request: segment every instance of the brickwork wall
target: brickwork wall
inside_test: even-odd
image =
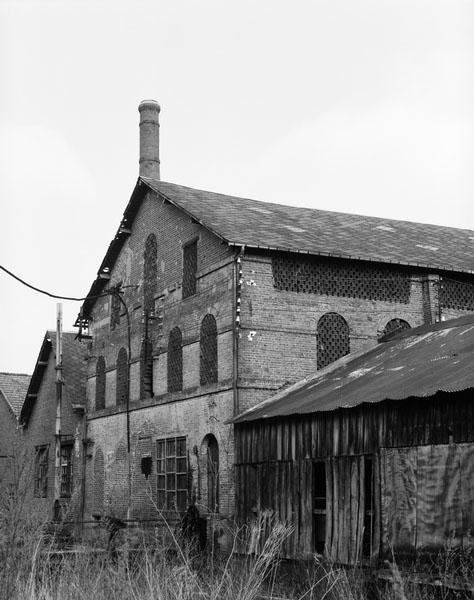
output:
[[[20,433],[18,427],[18,423],[15,417],[2,393],[0,391],[0,494],[3,494],[7,489],[9,484],[13,482],[11,474],[13,461],[20,451],[21,447],[19,443],[20,439]]]
[[[169,204],[164,204],[153,194],[148,194],[133,223],[132,231],[111,273],[109,285],[113,286],[121,281],[126,288],[123,297],[129,309],[131,331],[130,410],[132,496],[131,518],[156,517],[156,439],[186,436],[192,494],[196,496],[199,508],[206,510],[207,492],[202,474],[206,472],[206,449],[202,446],[205,435],[214,434],[219,444],[221,514],[228,515],[233,509],[232,467],[233,449],[230,426],[223,423],[233,414],[232,372],[233,278],[234,270],[231,251],[217,239]],[[98,299],[94,309],[92,328],[93,342],[88,363],[88,397],[89,415],[87,437],[92,441],[87,453],[85,518],[102,511],[124,517],[127,511],[128,497],[128,464],[126,414],[124,406],[116,406],[116,360],[119,349],[127,346],[127,319],[123,310],[118,324],[110,328],[111,299]],[[209,313],[216,319],[218,354],[218,382],[200,386],[200,332],[202,320]],[[150,233],[156,234],[158,274],[155,297],[155,317],[145,324],[143,298],[144,267],[143,260],[146,240]],[[167,356],[169,333],[176,326],[182,331],[183,367],[183,391],[167,392]],[[197,238],[198,266],[196,294],[182,300],[182,263],[183,245]],[[152,341],[154,398],[140,397],[140,353],[146,329]],[[100,354],[106,358],[106,405],[105,410],[95,411],[95,363]],[[152,457],[152,471],[148,479],[141,471],[141,460],[147,457]]]
[[[317,328],[319,319],[326,313],[333,312],[340,314],[349,326],[351,352],[376,344],[388,321],[398,318],[407,321],[411,327],[422,325],[437,313],[437,276],[430,276],[429,283],[430,294],[427,295],[426,276],[414,269],[410,275],[411,281],[409,302],[374,300],[279,290],[275,287],[270,257],[247,254],[242,258],[242,311],[239,344],[239,402],[241,411],[270,396],[281,386],[314,374],[317,363]],[[450,318],[460,316],[466,312],[444,309],[443,314]]]

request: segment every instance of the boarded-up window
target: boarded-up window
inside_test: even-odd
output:
[[[157,440],[156,452],[157,476],[157,504],[159,509],[164,510],[184,512],[187,508],[188,488],[188,477],[187,462],[186,441],[186,437],[177,437]]]
[[[207,314],[202,321],[200,335],[200,384],[204,385],[218,382],[217,330],[216,321],[213,315]]]
[[[349,353],[350,349],[349,328],[347,323],[343,317],[336,313],[327,313],[320,318],[317,328],[317,368],[320,369]]]
[[[61,445],[61,461],[60,466],[61,470],[60,489],[61,497],[65,497],[69,498],[72,494],[73,476],[73,443],[65,443]]]
[[[382,522],[383,546],[386,551],[404,552],[411,549],[424,550],[443,547],[448,543],[456,547],[469,542],[474,521],[474,444],[452,444],[399,448],[381,449]]]
[[[110,329],[113,330],[120,324],[120,320],[122,305],[119,295],[119,289],[121,284],[116,286],[115,291],[111,295],[111,299],[110,301],[111,305],[110,314]]]
[[[118,353],[116,365],[116,405],[126,404],[129,391],[128,362],[128,356],[125,348],[121,348]]]
[[[183,274],[182,293],[182,297],[186,298],[195,294],[196,292],[197,257],[197,240],[195,240],[183,247]]]
[[[210,512],[217,512],[219,505],[219,450],[217,441],[214,435],[210,434],[206,436],[205,441],[207,443],[206,456],[207,478],[207,507]]]
[[[183,364],[182,341],[182,335],[179,328],[175,327],[170,333],[169,337],[167,357],[167,371],[168,391],[171,392],[181,391],[183,388]]]
[[[37,497],[47,497],[48,469],[49,449],[47,445],[42,446],[35,447],[35,467],[34,490],[34,495]]]
[[[103,356],[99,356],[96,363],[96,377],[95,400],[95,406],[96,410],[104,409],[105,405],[106,380],[105,365],[105,360]]]
[[[140,398],[149,398],[153,396],[153,364],[152,345],[151,340],[147,339],[142,342],[140,357]]]
[[[156,292],[157,278],[157,243],[155,234],[150,234],[146,240],[144,254],[144,281],[143,285],[144,305],[144,310],[149,313],[154,310],[154,297]]]

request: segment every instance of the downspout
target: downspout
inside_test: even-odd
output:
[[[242,279],[242,259],[245,252],[245,245],[242,245],[239,253],[236,257],[234,264],[233,283],[233,310],[234,316],[233,355],[233,412],[234,416],[238,415],[240,411],[239,395],[238,390],[239,362],[238,362],[241,319],[241,292],[243,280]]]

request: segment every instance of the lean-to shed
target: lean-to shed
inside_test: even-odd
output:
[[[368,351],[346,356],[310,377],[286,389],[234,419],[236,446],[236,512],[239,523],[251,520],[264,510],[273,520],[290,523],[295,529],[284,547],[285,557],[306,557],[318,551],[341,563],[373,562],[393,552],[406,555],[441,547],[447,544],[457,546],[471,544],[474,524],[474,318],[470,316],[406,331]],[[252,551],[258,551],[259,540],[254,538]]]

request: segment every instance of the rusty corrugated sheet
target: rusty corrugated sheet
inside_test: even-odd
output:
[[[314,377],[294,385],[237,417],[234,423],[294,414],[305,414],[352,407],[365,403],[374,403],[386,400],[400,400],[412,397],[429,397],[440,391],[451,392],[474,388],[474,315],[407,331],[392,341],[381,343],[367,352],[347,356],[317,373]]]

